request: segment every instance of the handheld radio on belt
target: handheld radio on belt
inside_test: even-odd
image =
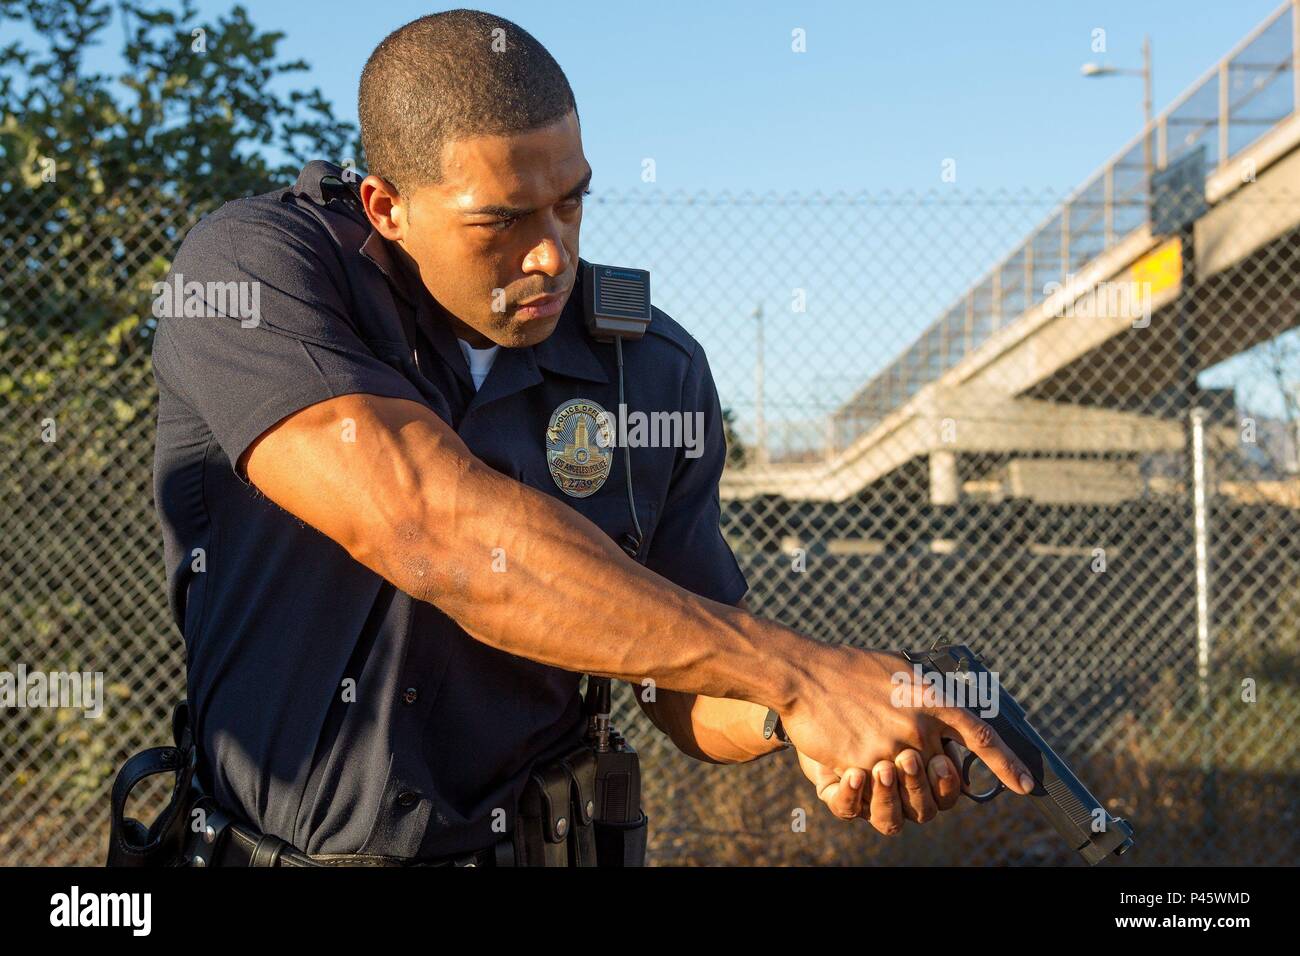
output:
[[[583,711],[587,718],[587,743],[596,752],[596,782],[595,835],[600,866],[638,866],[644,863],[647,819],[641,811],[639,760],[635,751],[610,723],[611,701],[611,678],[589,675]],[[584,313],[589,334],[598,342],[613,341],[617,365],[619,406],[625,404],[622,342],[641,338],[652,318],[649,274],[647,270],[589,264],[583,281]],[[627,500],[633,529],[619,543],[630,557],[637,561],[644,540],[635,507],[629,447],[622,448]]]

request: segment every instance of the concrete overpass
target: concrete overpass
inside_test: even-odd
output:
[[[1300,268],[1277,268],[1277,262],[1300,263],[1300,70],[1295,69],[1300,18],[1292,2],[1269,18],[1065,203],[1063,207],[922,335],[913,346],[833,415],[830,431],[837,439],[818,462],[753,466],[725,473],[721,491],[724,498],[776,495],[798,499],[844,501],[913,459],[928,458],[931,503],[955,504],[963,488],[958,462],[964,455],[1010,455],[1007,473],[1013,492],[1048,501],[1066,483],[1100,501],[1129,495],[1138,480],[1124,454],[1178,452],[1185,444],[1182,419],[1152,415],[1153,399],[1177,389],[1182,366],[1175,356],[1178,334],[1176,300],[1181,290],[1182,252],[1179,240],[1153,236],[1145,218],[1125,220],[1136,203],[1145,212],[1146,175],[1132,176],[1133,159],[1150,139],[1161,166],[1196,145],[1213,145],[1215,159],[1205,185],[1210,210],[1195,223],[1196,320],[1215,324],[1196,336],[1185,360],[1199,372],[1300,323]],[[1230,79],[1248,66],[1255,71],[1254,91],[1288,83],[1291,108],[1286,116],[1233,149],[1233,108],[1248,114],[1249,94],[1233,102]],[[1208,89],[1218,89],[1217,122],[1189,115]],[[1268,270],[1268,296],[1247,294],[1261,270]],[[1289,40],[1283,60],[1275,55],[1279,34]],[[1169,133],[1193,127],[1170,149]],[[1258,55],[1266,39],[1275,51],[1272,58]]]

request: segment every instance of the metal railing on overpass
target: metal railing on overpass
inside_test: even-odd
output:
[[[1055,287],[1147,224],[1150,174],[1203,145],[1207,170],[1214,174],[1226,169],[1230,161],[1293,113],[1300,96],[1298,0],[1288,0],[1222,58],[1081,186],[1022,243],[967,290],[900,355],[831,415],[828,455],[846,447],[1009,324],[1046,299]]]

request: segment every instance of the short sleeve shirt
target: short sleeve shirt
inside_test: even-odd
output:
[[[578,674],[509,654],[475,640],[433,604],[415,599],[352,559],[343,548],[262,496],[234,467],[245,450],[267,429],[300,410],[338,395],[362,393],[421,402],[454,428],[474,454],[497,471],[561,501],[621,542],[633,527],[624,487],[625,448],[615,448],[604,480],[582,498],[561,487],[562,481],[586,491],[579,461],[592,436],[548,428],[562,409],[591,402],[619,418],[614,346],[589,338],[582,318],[582,272],[552,336],[531,348],[501,348],[477,391],[464,356],[425,287],[410,276],[367,221],[342,169],[314,161],[293,187],[225,204],[191,228],[155,298],[154,372],[159,392],[154,491],[164,537],[170,607],[187,649],[187,692],[200,751],[200,781],[219,803],[257,827],[311,853],[350,852],[412,857],[466,852],[496,841],[502,812],[510,826],[529,767],[575,747],[584,735]],[[726,455],[721,408],[704,349],[657,307],[645,337],[625,345],[626,413],[683,412],[675,443],[630,448],[643,565],[694,593],[734,605],[747,585],[719,528],[718,483]]]

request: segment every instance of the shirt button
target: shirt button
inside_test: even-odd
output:
[[[397,804],[402,807],[407,808],[413,806],[417,803],[419,798],[417,794],[411,791],[401,791],[397,797]]]
[[[406,704],[413,704],[416,700],[418,696],[417,688],[413,687],[407,687],[403,695],[403,699]]]

